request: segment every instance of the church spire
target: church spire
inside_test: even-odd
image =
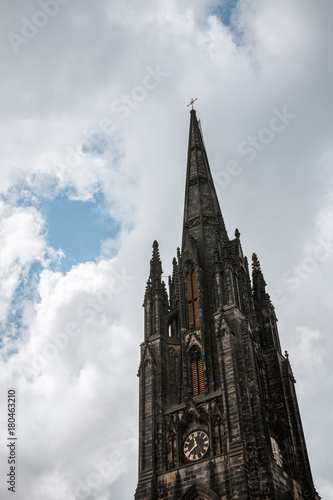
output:
[[[226,242],[228,238],[214,185],[205,147],[200,126],[196,116],[196,112],[193,108],[190,113],[191,114],[189,135],[187,168],[185,196],[183,234],[182,253],[186,244],[188,233],[196,242],[200,254],[203,254],[204,243],[210,235],[214,235],[214,239],[220,238]]]
[[[196,112],[191,109],[182,249],[178,249],[169,283],[170,295],[169,300],[164,282],[158,244],[155,240],[144,302],[144,340],[141,344],[139,427],[139,477],[135,500],[159,500],[170,499],[185,500],[234,498],[252,500],[262,498],[273,500],[289,499],[320,500],[313,484],[294,384],[294,378],[287,357],[282,355],[274,308],[266,291],[266,284],[257,255],[253,254],[253,290],[247,260],[242,251],[239,230],[229,241],[223,221]]]

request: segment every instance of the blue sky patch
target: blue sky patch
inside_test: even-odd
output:
[[[23,329],[26,328],[24,316],[25,308],[37,298],[37,290],[39,279],[39,274],[42,270],[42,266],[40,262],[35,262],[21,274],[20,281],[11,300],[6,321],[0,324],[0,347],[3,347],[4,338],[10,338],[12,342],[18,339],[21,334]],[[3,353],[6,359],[8,358],[16,352],[16,347],[13,348],[13,350],[6,348],[6,352]],[[12,343],[11,345],[14,346],[16,344]]]
[[[99,194],[91,201],[72,201],[65,195],[59,195],[53,200],[47,203],[43,211],[46,219],[47,235],[48,242],[53,248],[57,249],[61,248],[65,254],[62,264],[62,271],[68,271],[74,265],[86,261],[93,260],[100,255],[102,241],[108,238],[115,238],[120,230],[119,225],[108,215],[104,205],[104,200],[103,195]]]
[[[213,13],[221,20],[223,24],[227,26],[232,27],[231,17],[234,10],[238,2],[238,0],[225,0],[219,3],[221,4],[215,8]]]
[[[120,224],[109,215],[109,211],[103,193],[99,192],[94,194],[94,198],[88,201],[84,201],[72,199],[74,192],[70,189],[55,195],[56,186],[48,186],[44,198],[34,192],[26,179],[18,179],[16,185],[11,188],[6,195],[1,196],[5,203],[19,207],[34,207],[42,213],[45,220],[45,226],[47,243],[56,250],[60,249],[65,253],[65,257],[53,264],[50,268],[66,272],[74,265],[86,261],[92,261],[101,256],[102,243],[106,240],[115,240],[120,230]]]

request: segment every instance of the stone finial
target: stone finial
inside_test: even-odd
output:
[[[158,251],[159,247],[159,245],[157,241],[158,240],[154,240],[152,247],[154,251]]]
[[[177,272],[177,266],[178,264],[176,259],[174,256],[172,263],[173,270],[172,275],[172,277],[174,280]]]
[[[162,264],[160,259],[158,242],[155,240],[153,243],[152,247],[153,247],[152,257],[150,261],[150,278],[155,282],[156,277],[160,281],[163,270],[162,269]]]
[[[256,253],[252,253],[252,268],[253,288],[254,296],[257,301],[272,305],[270,301],[269,295],[267,294],[265,289],[266,285],[261,268],[260,262],[258,258]]]
[[[153,250],[152,255],[152,260],[159,260],[159,245],[157,241],[155,239],[152,246]]]
[[[260,261],[259,260],[256,253],[253,253],[252,256],[252,265],[253,271],[261,271]]]

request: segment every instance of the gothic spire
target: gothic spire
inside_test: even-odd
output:
[[[165,285],[161,281],[161,277],[163,272],[162,268],[162,264],[160,259],[158,242],[155,240],[152,246],[153,248],[152,257],[150,261],[150,273],[147,281],[144,299],[144,306],[148,300],[152,298],[153,291],[162,286],[160,285]]]
[[[252,253],[252,272],[253,290],[254,298],[256,302],[262,302],[267,300],[266,284],[261,268],[260,262],[258,258],[256,253]]]
[[[189,136],[187,169],[185,193],[183,236],[182,251],[184,251],[188,233],[196,240],[199,251],[203,254],[203,250],[208,237],[214,235],[214,239],[220,238],[225,241],[228,239],[212,177],[207,155],[203,140],[199,122],[196,116],[196,111],[192,108],[191,113]]]
[[[157,279],[159,283],[163,272],[162,268],[162,264],[160,259],[158,242],[155,240],[153,243],[153,248],[152,257],[150,261],[150,278],[154,283]]]

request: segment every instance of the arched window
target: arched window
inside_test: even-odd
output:
[[[178,317],[179,316],[175,315],[171,318],[169,319],[168,326],[168,336],[171,337],[177,337],[178,335]]]
[[[192,387],[193,397],[204,392],[204,385],[203,368],[201,352],[199,348],[195,345],[190,351],[189,357],[191,366],[192,383]]]
[[[201,484],[196,484],[192,486],[191,486],[184,495],[181,500],[219,500],[220,496],[219,498],[216,493],[209,489],[205,486]]]
[[[197,328],[199,325],[199,314],[198,305],[197,290],[197,286],[195,270],[193,264],[189,268],[186,278],[187,278],[187,294],[188,302],[189,324],[189,328]]]

